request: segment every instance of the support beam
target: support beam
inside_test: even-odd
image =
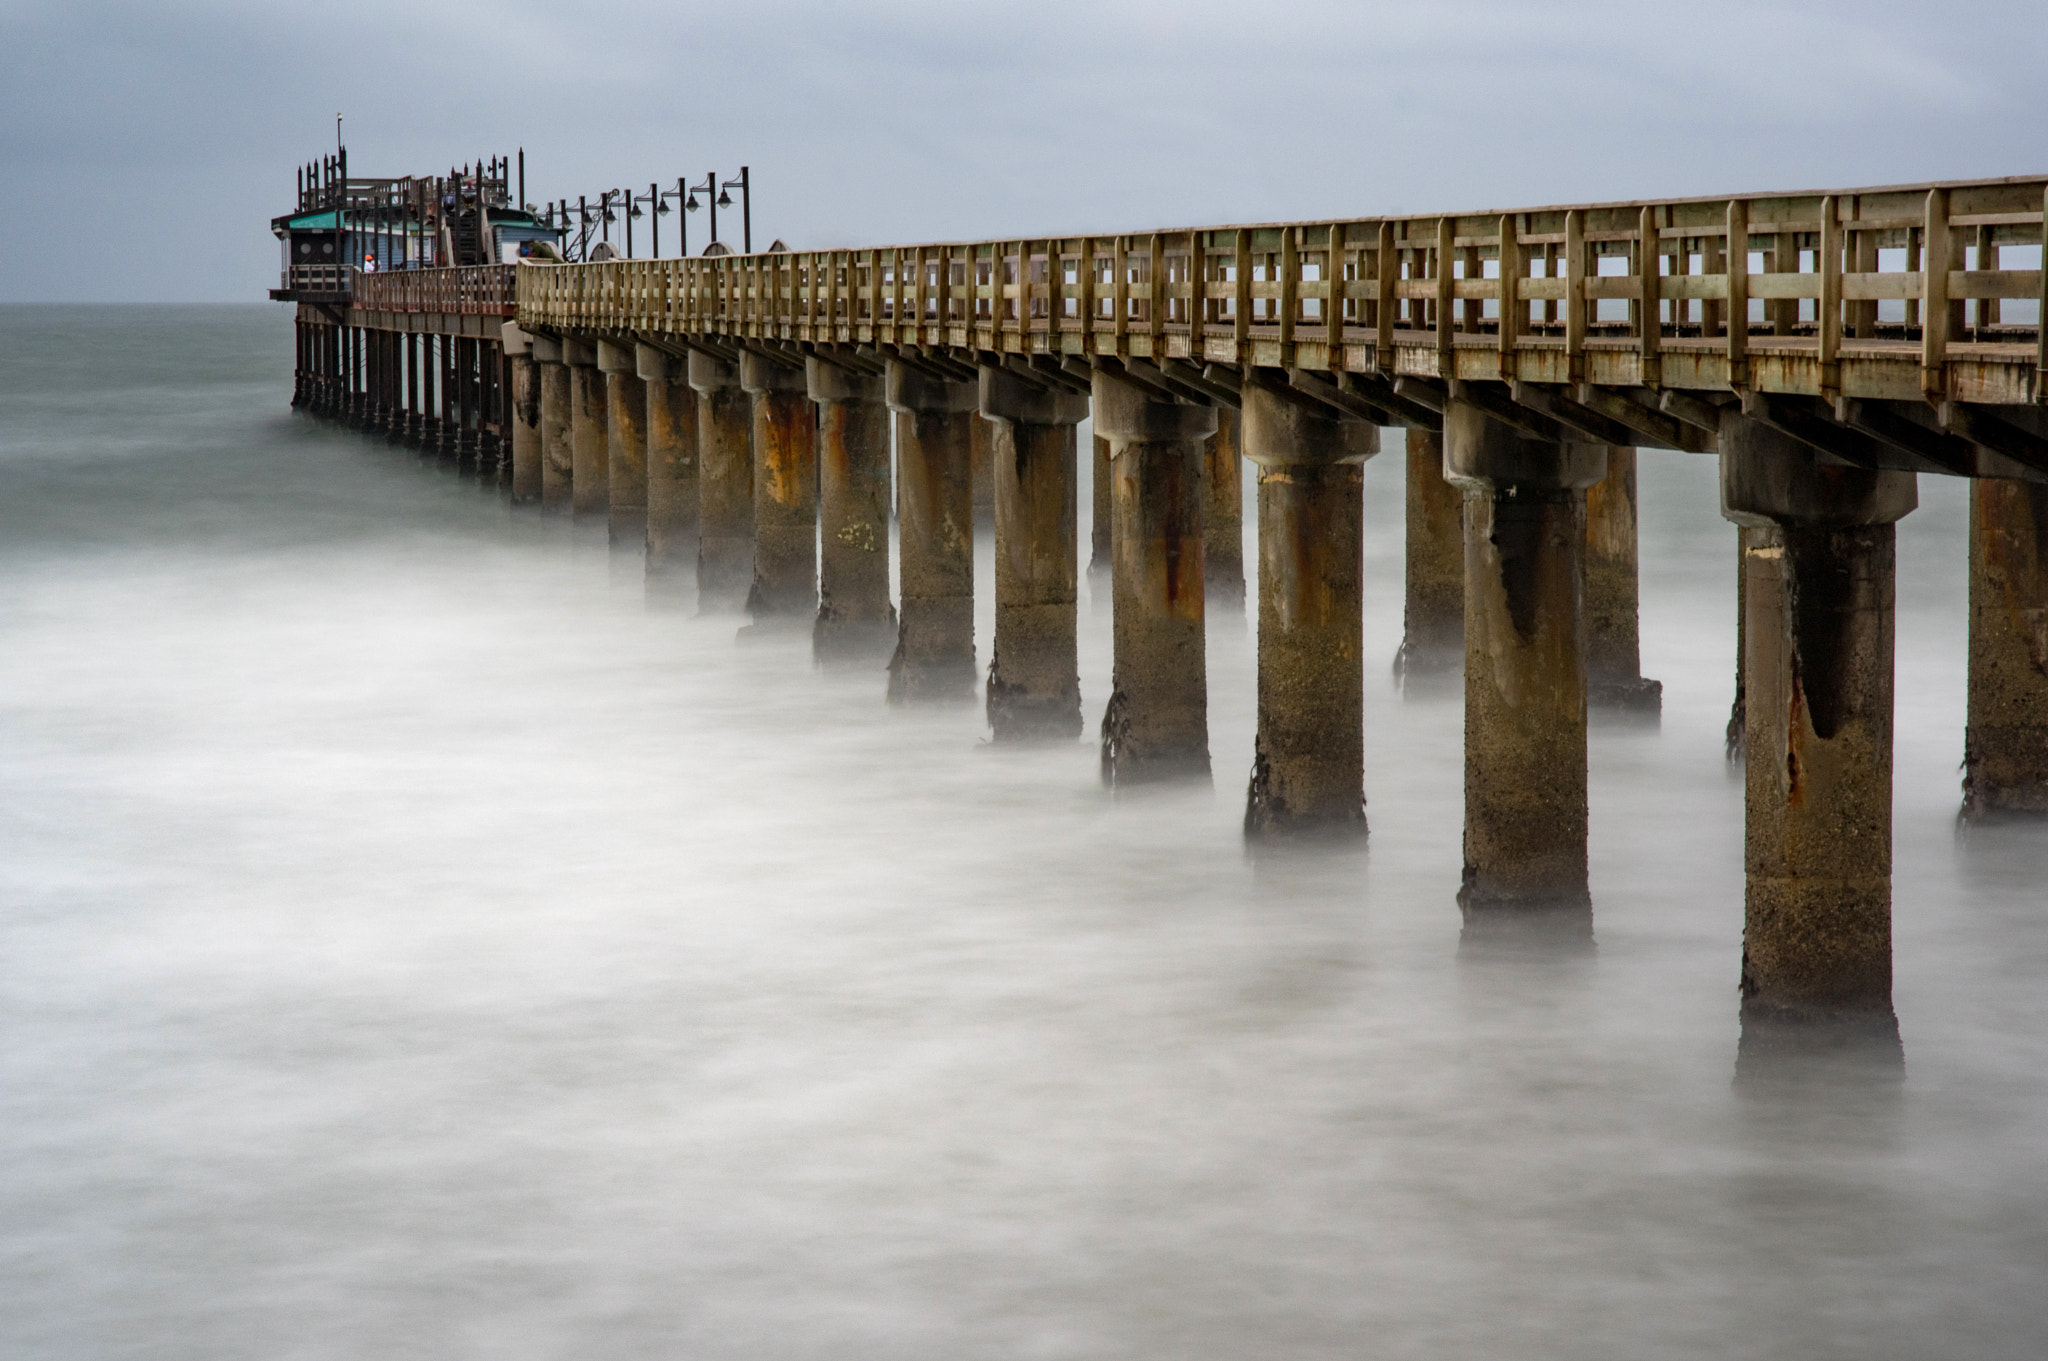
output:
[[[637,372],[646,389],[647,498],[646,586],[649,600],[672,605],[684,595],[696,559],[700,509],[697,396],[687,381],[687,361],[644,343],[635,346]]]
[[[806,363],[807,396],[817,405],[819,514],[821,522],[818,604],[813,633],[814,657],[820,664],[880,667],[892,653],[898,637],[898,619],[889,592],[889,550],[890,434],[883,379],[811,357]]]
[[[813,626],[818,607],[817,505],[817,416],[809,399],[804,368],[789,366],[751,349],[740,356],[740,384],[751,398],[754,463],[754,575],[746,606],[757,626]]]
[[[980,414],[994,428],[991,448],[996,532],[996,627],[987,693],[987,711],[996,743],[1074,738],[1082,731],[1076,640],[1077,561],[1076,528],[1076,425],[1088,415],[1088,399],[1062,387],[1034,386],[1011,368],[983,365],[980,370]]]
[[[1913,474],[1824,466],[1807,446],[1756,418],[1731,414],[1722,423],[1722,514],[1755,532],[1745,560],[1746,900],[1742,979],[1744,1025],[1849,1018],[1892,1029],[1890,916],[1895,522],[1917,505]]]
[[[1445,411],[1445,472],[1464,489],[1465,595],[1465,867],[1459,900],[1469,920],[1492,909],[1560,908],[1588,912],[1587,858],[1586,622],[1584,608],[1585,490],[1607,473],[1605,446],[1532,439],[1469,402],[1453,399]]]
[[[1982,479],[1971,486],[1968,723],[1965,745],[1963,815],[1972,821],[2006,815],[2048,816],[2048,486],[2015,480]]]
[[[1097,432],[1110,443],[1113,524],[1113,680],[1100,732],[1104,783],[1114,786],[1179,778],[1208,778],[1203,482],[1206,446],[1219,428],[1215,408],[1154,399],[1155,389],[1139,387],[1106,370],[1095,371],[1092,415]]]
[[[976,677],[973,606],[973,512],[971,481],[973,427],[985,424],[978,415],[979,384],[946,380],[892,359],[886,372],[886,398],[896,417],[901,612],[896,650],[889,664],[888,700],[893,704],[971,700]]]
[[[751,398],[741,389],[737,364],[693,348],[688,361],[688,382],[698,398],[699,436],[700,535],[697,568],[699,614],[737,613],[744,609],[754,573],[755,528]]]
[[[1258,727],[1245,816],[1245,835],[1258,840],[1291,837],[1348,838],[1364,836],[1362,606],[1363,462],[1378,451],[1378,427],[1314,411],[1270,388],[1247,383],[1242,414],[1243,456],[1257,466],[1259,532]]]

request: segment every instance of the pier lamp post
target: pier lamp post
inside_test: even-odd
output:
[[[630,190],[619,190],[626,210],[627,258],[633,258],[632,234],[634,221],[645,216],[641,203],[651,201],[651,197],[637,196]],[[658,236],[657,243],[653,253],[658,256]]]
[[[662,205],[656,210],[663,215],[669,214],[668,199],[681,203],[688,197],[689,193],[683,177],[678,177],[674,190],[662,190]],[[687,231],[687,214],[677,220],[680,237],[679,254],[684,257],[688,256]]]
[[[684,205],[686,211],[695,211],[698,207],[697,193],[702,192],[712,198],[710,220],[712,240],[717,241],[717,208],[732,206],[732,199],[727,190],[736,186],[742,190],[743,234],[743,253],[751,254],[751,226],[750,171],[744,165],[736,178],[720,182],[715,171],[708,173],[705,184],[689,186],[689,196]]]
[[[651,208],[653,217],[650,227],[652,233],[651,258],[660,258],[660,218],[670,215],[669,199],[680,196],[680,180],[678,191],[663,191],[656,182],[650,183],[648,195],[635,196],[633,215],[640,216],[642,211],[638,204],[646,204]]]

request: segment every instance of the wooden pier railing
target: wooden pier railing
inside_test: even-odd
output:
[[[398,270],[365,273],[354,269],[352,300],[354,307],[374,311],[513,316],[516,302],[516,265],[491,265]]]
[[[1940,396],[1977,403],[2047,401],[2048,334],[2042,326],[2045,176],[1801,194],[1597,204],[1466,214],[1160,231],[1130,234],[516,268],[518,322],[531,330],[603,330],[830,344],[860,343],[1324,370],[1396,378],[1772,391],[1870,398]],[[374,279],[376,288],[413,282],[395,274]]]

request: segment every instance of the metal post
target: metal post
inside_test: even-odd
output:
[[[742,192],[743,230],[743,251],[751,255],[750,180],[748,167],[743,166],[740,173]]]

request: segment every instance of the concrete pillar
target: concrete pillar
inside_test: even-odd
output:
[[[754,576],[746,605],[757,625],[812,624],[818,607],[817,542],[817,418],[808,396],[805,369],[778,363],[750,350],[740,357],[741,386],[751,396],[754,486]]]
[[[529,352],[510,355],[513,388],[511,396],[512,456],[512,499],[517,504],[536,503],[541,499],[541,399],[538,366]]]
[[[696,559],[699,518],[697,394],[686,384],[687,362],[644,343],[635,346],[636,367],[646,393],[647,477],[646,579],[650,600],[672,601],[681,595]]]
[[[971,451],[974,427],[987,424],[978,415],[979,389],[975,383],[948,382],[891,359],[886,376],[888,402],[896,417],[901,612],[897,648],[889,664],[888,700],[892,703],[970,700],[975,680],[972,474]]]
[[[647,529],[647,468],[646,387],[638,375],[636,348],[601,340],[598,344],[599,368],[606,380],[608,519],[610,546],[615,553],[637,554],[644,551]]]
[[[604,519],[609,514],[609,469],[608,396],[605,375],[599,370],[595,343],[567,336],[563,339],[564,361],[569,366],[571,382],[572,510],[575,519]]]
[[[1729,719],[1724,732],[1724,756],[1731,765],[1743,759],[1746,720],[1745,709],[1744,673],[1746,657],[1746,632],[1745,628],[1748,572],[1747,559],[1751,549],[1761,544],[1760,540],[1752,543],[1753,537],[1764,532],[1737,525],[1737,581],[1738,631],[1733,695]]]
[[[1820,465],[1810,448],[1750,419],[1725,414],[1720,435],[1723,515],[1756,531],[1745,557],[1746,901],[1742,978],[1745,1020],[1863,1018],[1891,1027],[1890,911],[1895,523],[1918,504],[1914,475]]]
[[[1098,432],[1092,435],[1091,490],[1091,536],[1089,572],[1107,574],[1112,570],[1112,495],[1111,444],[1105,436]]]
[[[813,634],[815,659],[824,664],[881,664],[889,657],[897,642],[898,620],[890,601],[889,554],[890,435],[883,377],[844,369],[814,357],[806,361],[808,396],[817,405],[820,547],[817,614]]]
[[[1378,451],[1378,427],[1317,412],[1272,390],[1246,385],[1241,427],[1243,456],[1256,465],[1259,563],[1257,732],[1244,824],[1247,837],[1355,837],[1364,835],[1362,611],[1363,463]]]
[[[1243,543],[1242,432],[1239,411],[1225,407],[1216,409],[1217,426],[1203,449],[1203,518],[1204,574],[1208,604],[1241,611],[1245,601]]]
[[[993,475],[992,471],[996,433],[992,427],[977,423],[971,427],[970,450],[974,511],[978,524],[992,524],[995,510]]]
[[[1464,570],[1463,493],[1445,477],[1440,434],[1412,429],[1406,432],[1404,637],[1393,668],[1405,691],[1411,686],[1440,684],[1461,672],[1464,660]]]
[[[1445,413],[1444,471],[1464,491],[1465,693],[1465,866],[1459,901],[1469,914],[1495,907],[1589,907],[1587,853],[1586,623],[1584,609],[1585,489],[1606,475],[1606,446],[1529,440],[1467,404],[1453,401]]]
[[[1972,819],[2001,814],[2048,815],[2048,486],[2012,480],[1979,478],[1971,483],[1971,530],[1968,713],[1964,769],[1964,815]]]
[[[1652,716],[1661,712],[1661,682],[1640,675],[1636,449],[1626,446],[1607,446],[1606,475],[1586,492],[1586,611],[1588,619],[1588,698],[1592,706]]]
[[[570,508],[573,484],[572,387],[569,368],[563,361],[563,347],[559,339],[535,336],[532,343],[537,372],[541,461],[541,505],[545,512],[564,512]]]
[[[1095,372],[1092,405],[1094,429],[1110,443],[1113,524],[1113,679],[1101,729],[1102,775],[1110,786],[1192,776],[1207,779],[1210,772],[1206,719],[1205,608],[1202,477],[1205,448],[1218,426],[1215,408],[1149,399],[1147,392],[1107,372]]]
[[[754,516],[751,400],[739,385],[738,366],[694,349],[688,359],[688,382],[697,395],[700,514],[697,578],[699,613],[733,613],[744,609],[754,573]]]
[[[996,622],[987,693],[987,713],[997,742],[1076,738],[1082,730],[1077,660],[1076,425],[1088,415],[1088,397],[1062,389],[1033,387],[1008,370],[984,366],[980,372],[980,413],[993,428],[991,448],[996,536]]]

